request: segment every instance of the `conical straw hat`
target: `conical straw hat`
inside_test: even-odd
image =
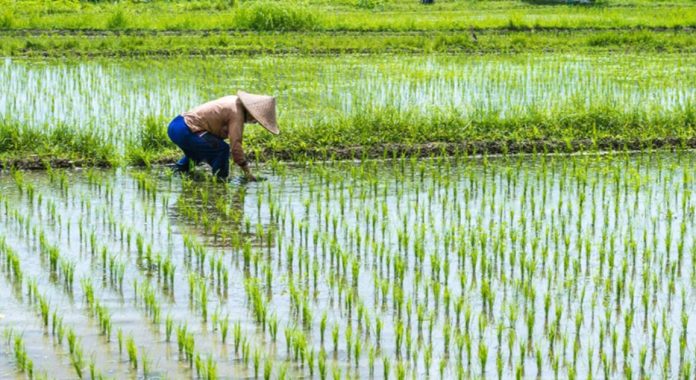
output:
[[[240,90],[237,94],[242,103],[248,112],[265,128],[272,133],[277,135],[280,131],[276,121],[276,102],[273,96],[251,94]]]

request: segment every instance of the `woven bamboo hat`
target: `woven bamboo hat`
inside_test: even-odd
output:
[[[276,104],[275,97],[264,95],[251,94],[240,90],[237,95],[248,112],[265,128],[272,133],[276,135],[280,133],[276,118]]]

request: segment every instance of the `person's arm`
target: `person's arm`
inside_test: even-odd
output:
[[[244,122],[244,112],[242,107],[239,112],[235,113],[234,117],[230,121],[228,127],[228,133],[231,155],[233,160],[244,172],[247,179],[252,181],[257,180],[251,172],[250,167],[245,157],[242,146]]]

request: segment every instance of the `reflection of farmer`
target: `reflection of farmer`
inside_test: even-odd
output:
[[[276,122],[275,98],[270,96],[249,94],[240,90],[236,96],[232,95],[223,97],[203,104],[174,118],[168,128],[168,134],[171,140],[184,151],[184,157],[177,162],[177,170],[188,172],[190,159],[195,163],[205,162],[211,165],[214,174],[221,178],[226,178],[229,174],[229,157],[231,152],[234,162],[242,168],[247,178],[252,181],[256,179],[251,172],[242,148],[242,139],[244,123],[258,123],[274,134],[279,134],[279,129]],[[229,145],[222,140],[229,138]]]

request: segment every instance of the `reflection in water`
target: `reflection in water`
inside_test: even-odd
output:
[[[188,226],[195,234],[205,238],[207,245],[237,249],[244,248],[245,243],[255,247],[261,247],[272,248],[274,243],[272,223],[264,224],[259,220],[254,226],[244,213],[247,184],[241,181],[235,181],[228,183],[222,183],[215,181],[209,176],[200,176],[197,171],[193,176],[184,176],[181,182],[182,189],[179,197],[173,207],[171,214],[174,223],[182,222]]]

